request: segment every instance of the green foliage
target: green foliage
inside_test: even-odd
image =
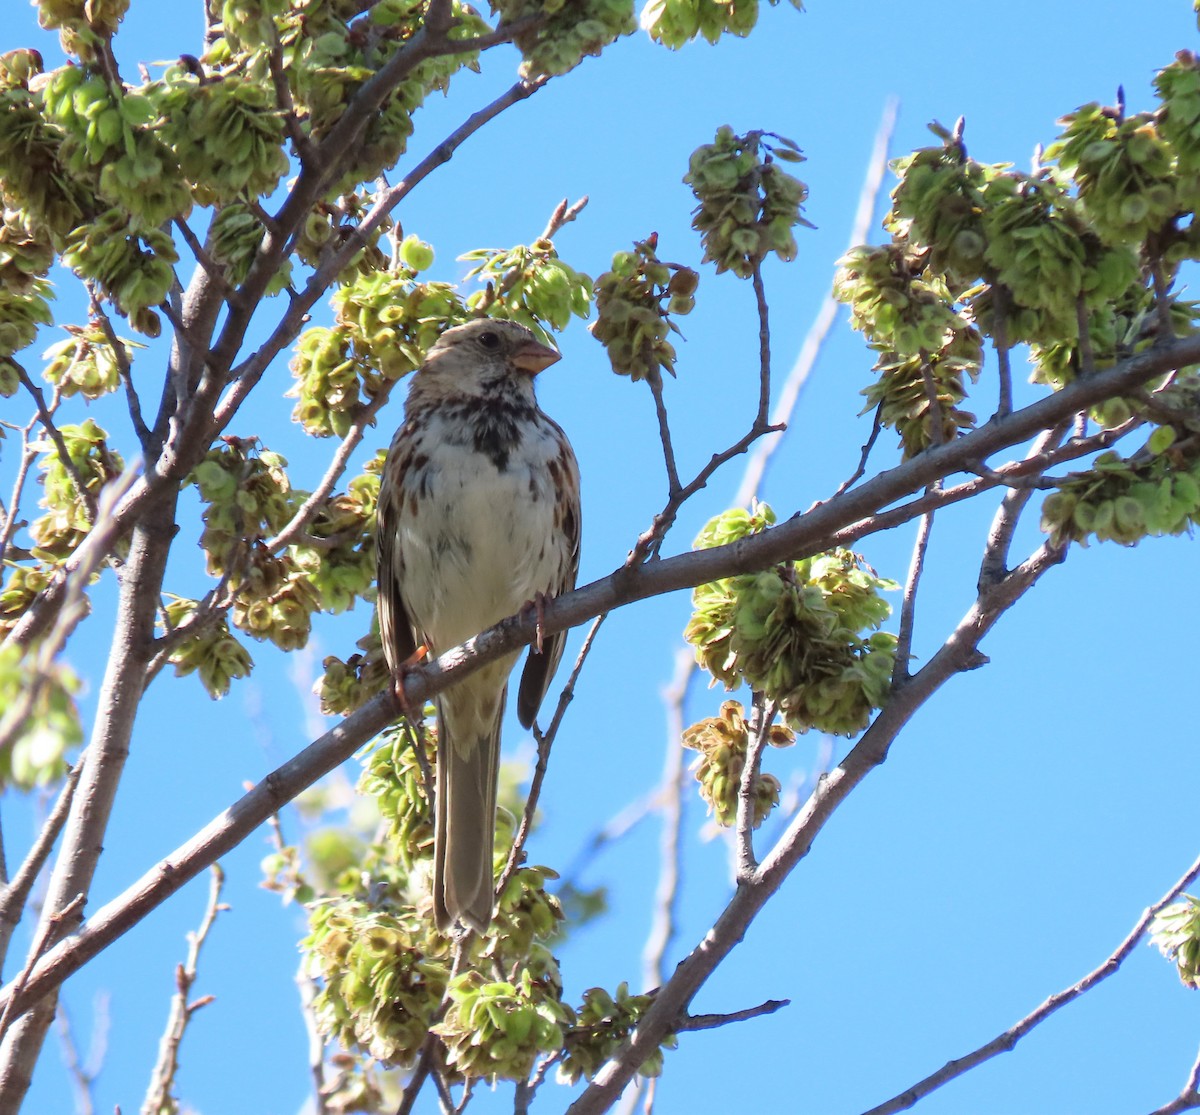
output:
[[[163,302],[174,280],[173,266],[178,260],[178,253],[170,236],[159,228],[146,227],[119,208],[110,208],[93,221],[76,226],[66,238],[62,261],[82,279],[94,281],[103,293],[112,299],[120,311],[129,316],[135,329],[146,319],[139,319],[138,312]],[[142,332],[154,334],[151,329],[142,328]]]
[[[265,863],[270,888],[308,902],[310,933],[302,943],[307,971],[321,983],[313,1008],[324,1034],[389,1066],[412,1066],[431,1026],[445,1044],[448,1079],[525,1080],[540,1057],[561,1054],[563,1079],[591,1078],[651,1004],[650,996],[631,996],[623,984],[614,998],[597,987],[586,992],[578,1013],[562,999],[562,979],[548,944],[559,935],[563,913],[545,887],[556,875],[546,867],[525,866],[515,871],[499,897],[494,921],[485,937],[470,936],[460,973],[452,976],[455,942],[437,932],[429,915],[433,841],[425,772],[436,770],[436,732],[428,725],[421,733],[403,723],[387,730],[361,757],[364,767],[357,789],[378,807],[380,824],[364,823],[376,836],[368,842],[347,841],[345,831],[319,833],[308,849],[316,875],[303,875],[295,848],[281,848]],[[513,821],[503,809],[498,816],[496,865],[503,863],[513,835]],[[649,1055],[642,1071],[656,1075],[662,1066],[660,1049]]]
[[[1180,535],[1200,523],[1200,440],[1195,433],[1177,445],[1172,443],[1172,427],[1160,427],[1147,443],[1146,451],[1126,459],[1111,451],[1101,454],[1086,472],[1075,474],[1058,483],[1057,490],[1046,497],[1042,509],[1042,527],[1055,545],[1073,541],[1086,545],[1089,537],[1133,546],[1145,536]]]
[[[855,248],[843,258],[833,289],[878,355],[880,378],[863,392],[885,426],[897,429],[906,457],[952,437],[975,422],[960,406],[983,364],[985,339],[1002,349],[1029,342],[1034,360],[1033,381],[1058,389],[1081,373],[1109,366],[1152,345],[1165,331],[1178,338],[1196,332],[1197,304],[1170,297],[1159,304],[1182,260],[1199,257],[1197,231],[1188,209],[1200,198],[1195,183],[1200,77],[1195,58],[1185,51],[1155,82],[1164,104],[1155,111],[1126,117],[1123,109],[1087,105],[1062,120],[1065,130],[1028,175],[1003,164],[983,164],[967,156],[960,124],[953,132],[932,124],[941,146],[924,148],[893,163],[899,177],[885,225],[892,241],[884,246]],[[1092,411],[1103,425],[1116,426],[1141,409],[1134,400],[1111,400]]]
[[[526,1080],[539,1054],[556,1052],[562,1047],[565,1027],[574,1019],[572,1010],[560,1001],[561,987],[545,976],[536,979],[525,969],[515,982],[490,980],[478,970],[468,970],[453,978],[448,988],[449,1005],[442,1021],[433,1028],[446,1045],[448,1067],[457,1075],[482,1078],[494,1083],[497,1079]]]
[[[602,988],[594,987],[584,991],[582,1002],[576,1013],[576,1025],[566,1033],[563,1048],[563,1057],[557,1073],[559,1082],[574,1084],[582,1078],[591,1080],[628,1038],[641,1017],[653,1003],[653,996],[648,994],[636,995],[629,993],[627,981],[618,985],[615,997]],[[650,1054],[637,1070],[641,1077],[657,1077],[662,1073],[663,1049],[674,1049],[677,1044],[674,1035],[669,1035],[661,1047]]]
[[[0,371],[0,395],[10,396],[16,392],[19,383],[15,366],[6,358],[33,343],[40,326],[51,324],[52,316],[47,299],[54,297],[50,283],[42,279],[31,279],[22,291],[0,286],[0,368],[8,367],[9,372]]]
[[[46,121],[63,135],[59,155],[65,170],[107,204],[136,219],[133,227],[151,229],[190,212],[192,200],[188,184],[181,175],[177,156],[160,137],[156,124],[162,110],[162,86],[155,82],[130,90],[80,66],[68,65],[51,72],[41,94]]]
[[[291,488],[284,457],[261,448],[258,440],[227,437],[193,471],[189,477],[207,506],[202,515],[205,527],[201,540],[210,574],[221,577],[232,598],[232,624],[258,640],[269,640],[285,651],[306,645],[314,611],[340,612],[352,607],[357,596],[370,592],[373,576],[373,531],[378,488],[377,470],[351,480],[346,492],[330,496],[319,505],[304,537],[279,553],[267,548],[267,541],[286,527],[309,494]],[[225,669],[216,663],[211,667],[222,677]],[[224,686],[207,686],[216,695]]]
[[[752,735],[741,704],[731,700],[722,703],[718,717],[704,719],[689,727],[683,734],[683,745],[700,753],[691,765],[702,794],[717,824],[727,828],[736,822],[740,785]],[[781,784],[774,775],[758,772],[751,790],[753,806],[751,827],[758,828],[780,801]],[[785,747],[794,744],[794,733],[783,725],[773,724],[767,730],[767,742],[773,747]]]
[[[57,447],[48,439],[40,444],[44,452],[39,464],[43,493],[40,504],[47,511],[28,528],[35,543],[34,555],[44,560],[59,561],[71,555],[92,527],[92,513],[87,503],[96,499],[105,483],[120,474],[124,466],[121,456],[109,448],[105,431],[90,418],[79,424],[67,424],[58,428],[75,474],[61,458]],[[84,486],[83,493],[77,489],[77,476]]]
[[[172,596],[164,608],[170,635],[186,624],[194,624],[194,631],[189,630],[171,650],[169,660],[175,668],[175,676],[185,676],[195,672],[211,697],[218,700],[227,694],[232,680],[249,676],[254,665],[248,650],[231,633],[224,615],[203,616],[200,622],[195,622],[200,610],[200,601]]]
[[[705,249],[704,262],[715,261],[717,272],[731,270],[740,277],[748,277],[771,251],[784,261],[794,260],[798,248],[792,231],[796,226],[813,227],[801,214],[808,186],[782,169],[775,160],[803,162],[798,146],[790,139],[757,130],[737,136],[729,126],[719,128],[714,142],[694,150],[684,182],[690,185],[699,203],[694,213],[692,225],[700,234]]]
[[[5,561],[4,566],[8,574],[0,589],[0,640],[4,639],[28,609],[50,585],[53,573],[53,565],[40,563],[22,565],[12,561]]]
[[[284,148],[284,124],[270,87],[236,72],[201,82],[195,74],[175,66],[164,75],[164,93],[158,100],[163,139],[173,148],[196,201],[203,205],[221,204],[272,193],[289,168]]]
[[[965,377],[977,378],[983,357],[981,335],[968,316],[955,312],[945,280],[928,270],[916,271],[897,244],[852,249],[840,262],[834,288],[835,297],[851,302],[852,324],[866,334],[873,349],[881,353],[876,365],[882,376],[862,392],[868,400],[863,412],[879,407],[881,424],[897,429],[906,458],[975,424],[975,416],[957,407],[966,396]]]
[[[63,327],[69,335],[67,339],[50,346],[43,354],[43,359],[48,361],[43,373],[48,382],[55,386],[65,399],[78,394],[91,401],[120,387],[120,363],[130,363],[135,348],[145,347],[128,339],[116,338],[122,354],[118,357],[102,325],[95,320],[84,327],[69,325]]]
[[[657,256],[657,233],[636,243],[631,250],[614,254],[612,269],[599,277],[595,287],[597,319],[590,327],[592,334],[605,346],[613,371],[637,381],[657,375],[660,368],[674,375],[676,355],[674,347],[667,339],[670,332],[680,332],[671,316],[691,313],[699,278],[695,271],[681,265],[660,261]]]
[[[433,824],[423,780],[422,765],[417,756],[419,748],[423,749],[426,769],[432,771],[436,763],[436,734],[424,730],[418,731],[405,720],[382,734],[377,743],[364,758],[364,768],[359,783],[359,790],[374,801],[385,825],[387,838],[391,847],[410,871],[417,858],[427,859],[433,855]]]
[[[364,404],[382,392],[387,385],[419,367],[427,350],[444,330],[467,319],[467,310],[455,289],[446,283],[417,282],[413,271],[403,267],[395,271],[369,272],[342,286],[333,297],[337,318],[333,328],[313,327],[301,334],[291,366],[297,382],[289,393],[299,399],[292,416],[314,436],[344,435]]]
[[[506,250],[482,249],[463,257],[477,264],[467,274],[485,285],[465,298],[449,283],[417,280],[417,273],[433,264],[432,248],[412,235],[400,242],[397,265],[387,270],[368,269],[347,278],[332,297],[337,314],[333,327],[312,327],[300,335],[291,366],[296,382],[289,394],[299,399],[292,415],[313,436],[344,435],[363,407],[423,363],[427,351],[445,330],[476,315],[518,320],[547,338],[547,326],[562,330],[573,315],[587,316],[591,281],[559,258],[552,242],[542,239]]]
[[[524,58],[520,73],[527,78],[564,74],[579,64],[584,57],[599,55],[604,48],[620,37],[631,34],[636,28],[631,0],[528,0],[490,0],[492,10],[499,13],[506,24],[539,17],[530,29],[519,33],[513,40]]]
[[[382,648],[377,619],[372,622],[371,631],[356,642],[361,653],[352,654],[345,661],[331,654],[322,661],[323,673],[315,687],[324,715],[349,715],[386,688],[390,681],[390,674]]]
[[[469,252],[459,258],[476,264],[466,275],[486,284],[483,290],[472,293],[467,300],[467,306],[475,314],[516,321],[531,329],[545,340],[550,339],[542,322],[559,331],[565,328],[573,316],[585,318],[589,315],[592,293],[592,281],[587,275],[576,271],[559,258],[552,240],[539,238],[531,246],[518,245],[510,249],[482,249]]]
[[[1120,109],[1109,109],[1092,102],[1059,121],[1066,126],[1063,134],[1046,152],[1046,158],[1056,160],[1061,168],[1072,173],[1083,213],[1105,243],[1138,245],[1163,228],[1183,207],[1177,191],[1177,179],[1172,150],[1160,134],[1154,116],[1148,112],[1125,117]]]
[[[214,215],[209,234],[209,250],[213,261],[225,265],[227,281],[236,287],[245,281],[264,238],[265,231],[259,216],[245,203],[232,203],[224,206]],[[287,288],[291,281],[292,271],[291,260],[286,260],[272,276],[265,289],[265,295],[272,296]]]
[[[1200,899],[1185,893],[1180,900],[1162,909],[1155,916],[1149,929],[1151,942],[1158,947],[1163,956],[1176,964],[1179,976],[1185,986],[1194,989],[1200,986]]]
[[[640,23],[653,39],[672,49],[677,49],[699,36],[714,44],[726,33],[742,37],[749,35],[757,23],[759,12],[759,0],[650,0],[642,11]],[[804,11],[802,0],[790,0],[798,11]],[[780,0],[769,0],[773,7]]]
[[[12,710],[21,697],[32,695],[32,703],[26,716],[16,726],[12,744],[0,750],[0,788],[12,786],[25,791],[60,780],[66,772],[66,752],[82,742],[82,732],[73,695],[79,688],[79,681],[67,667],[56,663],[46,667],[34,659],[23,658],[21,648],[14,646],[0,647],[0,709]]]
[[[872,712],[885,702],[894,665],[896,636],[875,629],[890,615],[891,607],[878,593],[899,587],[893,582],[877,577],[859,556],[839,548],[824,554],[699,586],[693,593],[693,615],[683,635],[696,649],[697,662],[714,678],[731,690],[744,682],[778,706],[790,726],[802,732],[812,729],[836,735],[852,735],[866,727]],[[696,548],[710,548],[759,533],[774,523],[774,512],[761,503],[750,512],[735,508],[709,521],[695,541]]]

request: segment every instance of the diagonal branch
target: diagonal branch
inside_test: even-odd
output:
[[[1199,857],[1175,884],[1156,902],[1145,910],[1128,935],[1107,959],[1072,986],[1051,996],[1016,1024],[989,1042],[963,1057],[949,1062],[942,1068],[886,1102],[871,1109],[865,1115],[889,1115],[909,1108],[926,1095],[1000,1053],[1011,1051],[1022,1037],[1062,1007],[1073,1001],[1103,980],[1116,973],[1139,942],[1156,914],[1176,899],[1200,874]],[[1169,1106],[1159,1109],[1163,1113],[1185,1109]],[[1194,1078],[1190,1083],[1194,1095],[1195,1085]],[[1190,1102],[1187,1107],[1200,1105]]]
[[[633,1037],[605,1066],[569,1110],[569,1115],[595,1115],[610,1108],[642,1063],[673,1030],[697,991],[745,934],[755,916],[809,850],[826,822],[867,774],[883,761],[893,740],[915,711],[949,678],[977,663],[978,643],[1007,609],[1062,557],[1058,551],[1044,546],[1002,583],[982,594],[929,664],[897,691],[844,761],[819,783],[816,790],[752,877],[741,881],[731,901],[705,936],[657,994]]]
[[[564,630],[619,606],[823,551],[834,537],[849,542],[895,523],[877,512],[941,478],[1028,439],[1112,395],[1124,394],[1169,369],[1200,362],[1200,336],[1192,336],[1143,352],[937,448],[929,450],[816,507],[755,536],[725,546],[683,554],[617,572],[547,603],[542,615],[542,629],[547,635]],[[52,948],[33,970],[27,989],[17,995],[22,1010],[100,952],[190,879],[231,849],[284,804],[345,759],[395,718],[390,700],[381,696],[368,703],[275,771],[121,895],[102,908],[76,935]],[[486,664],[535,640],[537,617],[517,614],[406,676],[405,697],[412,708]],[[983,594],[964,624],[969,624],[895,695],[875,723],[884,725],[933,684],[940,671],[949,676],[947,657],[978,641],[995,620],[1008,595],[1017,596],[1061,557],[1057,552],[1041,551]],[[848,763],[856,782],[865,775],[861,748],[879,736],[874,725],[842,766],[826,778],[790,827],[814,825],[814,810],[823,825],[829,801],[840,801]],[[760,867],[758,877],[773,878],[774,852]],[[16,989],[11,985],[0,991],[0,1009],[11,1000]],[[758,888],[743,888],[738,894],[758,895]],[[918,506],[908,516],[909,520],[926,510]]]

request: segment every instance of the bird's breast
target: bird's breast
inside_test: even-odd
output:
[[[401,503],[396,539],[404,569],[402,590],[414,622],[440,653],[515,612],[537,594],[552,591],[562,562],[563,537],[556,527],[556,459],[560,449],[554,437],[506,437],[504,454],[498,455],[486,436],[467,444],[432,425],[426,431],[428,448],[405,478],[406,497]]]

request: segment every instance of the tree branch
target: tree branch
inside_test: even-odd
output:
[[[1200,362],[1200,336],[1193,336],[1138,354],[935,449],[931,449],[812,509],[757,535],[726,546],[687,553],[617,572],[547,603],[542,614],[543,633],[556,633],[623,605],[820,552],[834,539],[849,542],[896,523],[877,511],[973,462],[1022,442],[1106,397],[1122,394],[1172,368]],[[79,968],[191,878],[235,846],[272,813],[347,757],[395,718],[390,698],[380,695],[272,773],[125,892],[98,911],[78,933],[55,947],[40,961],[23,991],[11,985],[0,991],[0,1009],[16,996],[21,1010]],[[537,623],[533,615],[516,615],[406,675],[405,697],[413,707],[487,663],[534,641]],[[986,593],[968,619],[981,629],[959,633],[955,646],[975,644],[995,620],[992,600],[1002,600],[1025,580],[1034,581],[1061,556],[1040,550],[1038,560],[1024,563]],[[945,648],[903,687],[876,721],[890,724],[892,711],[908,708],[909,694],[924,692],[938,672],[947,670]],[[845,780],[845,762],[818,787],[819,815],[823,824],[826,797]],[[793,824],[812,825],[811,809],[804,809]],[[859,758],[851,767],[857,781],[865,774]],[[759,877],[772,865],[771,857],[760,866]],[[907,519],[924,512],[918,506]]]
[[[664,1040],[705,980],[743,937],[755,916],[809,849],[831,815],[868,773],[884,760],[892,740],[918,707],[953,675],[974,664],[979,642],[1000,616],[1051,567],[1061,559],[1057,552],[1044,546],[1001,585],[981,596],[930,663],[897,691],[844,761],[826,777],[750,880],[742,882],[714,925],[661,989],[632,1037],[568,1110],[570,1115],[591,1115],[608,1110],[645,1059]]]
[[[772,427],[787,427],[802,391],[815,366],[837,317],[841,304],[829,292],[823,301],[792,368],[784,383],[770,421]],[[859,197],[848,246],[853,247],[867,240],[887,167],[889,150],[898,111],[897,101],[891,99],[886,102]],[[784,431],[778,429],[763,436],[750,457],[734,502],[736,506],[747,507],[760,490],[770,460],[781,445]]]
[[[666,716],[664,764],[658,796],[658,810],[662,817],[662,831],[659,844],[660,868],[654,903],[654,913],[642,956],[642,983],[647,990],[663,983],[666,954],[677,932],[677,914],[682,873],[681,835],[684,810],[683,791],[685,767],[682,737],[685,726],[685,702],[690,681],[695,672],[694,656],[690,648],[681,648],[677,651],[674,677],[663,693]]]
[[[13,931],[20,922],[24,908],[35,882],[50,854],[66,820],[80,776],[81,765],[78,761],[67,773],[55,805],[46,819],[33,845],[16,873],[0,895],[0,969],[6,958]]]
[[[208,901],[198,931],[188,934],[188,952],[185,962],[178,965],[176,972],[176,992],[172,999],[167,1024],[160,1041],[158,1058],[153,1070],[147,1094],[142,1106],[142,1115],[157,1115],[161,1112],[172,1110],[176,1105],[172,1095],[178,1064],[179,1050],[187,1027],[193,1014],[213,1000],[210,995],[189,1003],[189,994],[196,980],[199,954],[215,922],[218,913],[229,908],[220,902],[225,873],[218,863],[211,866],[211,880]]]
[[[1051,996],[1016,1024],[989,1042],[963,1057],[949,1062],[942,1068],[886,1102],[871,1109],[864,1115],[888,1115],[911,1108],[917,1101],[948,1082],[1000,1053],[1011,1051],[1020,1039],[1056,1011],[1074,1000],[1117,971],[1139,942],[1156,914],[1176,899],[1200,874],[1199,857],[1178,881],[1155,903],[1144,911],[1129,934],[1105,961],[1072,986]],[[1185,1109],[1169,1105],[1154,1115]],[[1194,1092],[1194,1071],[1189,1083]],[[1200,1105],[1188,1102],[1187,1107]]]

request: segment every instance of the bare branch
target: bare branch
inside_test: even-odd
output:
[[[36,880],[51,852],[65,822],[80,775],[79,762],[66,773],[57,801],[44,823],[33,845],[16,873],[0,895],[0,969],[4,964],[13,931],[20,922],[23,910]]]
[[[759,403],[754,419],[748,431],[727,449],[713,455],[709,461],[686,486],[680,486],[662,392],[661,374],[656,368],[647,378],[655,400],[668,477],[669,496],[663,510],[655,516],[652,526],[639,537],[625,564],[627,569],[639,565],[649,556],[656,556],[662,541],[674,522],[681,506],[694,494],[704,488],[713,474],[728,461],[742,454],[763,435],[775,429],[767,424],[770,393],[771,370],[769,309],[761,279],[760,268],[756,263],[753,273],[753,284],[759,321]]]
[[[1151,1115],[1176,1115],[1180,1112],[1200,1107],[1200,1055],[1199,1053],[1190,1070],[1187,1080],[1183,1089],[1175,1099],[1155,1110]]]
[[[768,706],[762,694],[755,693],[753,704],[753,717],[750,727],[750,741],[739,782],[736,817],[736,866],[735,877],[738,884],[752,880],[758,865],[753,846],[754,814],[754,791],[761,764],[762,755],[768,739],[771,726],[778,712],[778,705]]]
[[[687,1015],[672,1028],[677,1032],[695,1031],[715,1028],[771,1014],[790,1005],[791,1000],[768,1000],[759,1005],[734,1012],[719,1014]]]
[[[664,462],[667,474],[669,500],[675,500],[681,488],[665,402],[661,372],[658,368],[652,370],[646,378],[654,400],[660,440],[663,451]]]
[[[835,498],[853,486],[865,473],[870,454],[882,430],[882,401],[875,410],[873,417],[872,428],[867,440],[861,448],[860,459],[854,472],[839,487],[835,493]]]
[[[871,1109],[864,1115],[889,1115],[910,1108],[920,1099],[948,1082],[1000,1053],[1011,1051],[1022,1037],[1058,1010],[1117,972],[1141,939],[1156,914],[1176,899],[1200,874],[1200,858],[1196,859],[1179,880],[1156,902],[1144,911],[1128,935],[1107,959],[1072,986],[1051,996],[1017,1023],[989,1042],[963,1057],[949,1062],[940,1069],[886,1102]],[[1161,1112],[1184,1110],[1168,1105]],[[1194,1089],[1194,1078],[1188,1084]]]
[[[629,603],[827,550],[833,539],[849,542],[928,510],[917,505],[900,521],[879,510],[965,466],[1023,442],[1099,400],[1127,392],[1171,368],[1200,362],[1200,335],[1142,352],[1090,377],[1077,379],[1060,391],[879,474],[862,485],[759,534],[726,546],[692,552],[619,571],[547,603],[542,615],[542,633],[552,634]],[[350,755],[394,718],[391,699],[380,695],[271,774],[126,891],[97,912],[71,939],[53,947],[36,967],[24,991],[11,984],[0,991],[0,1006],[15,1001],[22,1010],[97,954],[192,877],[236,845],[273,812]],[[480,667],[536,639],[536,617],[517,614],[406,676],[406,700],[415,706]],[[988,591],[970,621],[979,625],[955,637],[954,657],[983,637],[999,613],[996,602],[1015,598],[1062,557],[1058,552],[1042,551]],[[951,674],[944,649],[908,683],[876,721],[891,725],[890,710],[908,708],[909,694],[923,693],[937,676],[939,685]],[[830,800],[840,801],[845,775],[834,771],[817,790],[822,825]],[[851,766],[857,782],[868,769],[860,756]],[[800,812],[794,824],[812,825],[812,809]],[[761,877],[771,859],[759,867]],[[120,506],[129,506],[133,491]]]
[[[540,238],[544,240],[552,240],[565,225],[576,220],[589,201],[589,197],[585,196],[569,206],[567,199],[563,199],[556,208]]]
[[[219,912],[228,908],[220,902],[225,873],[217,863],[211,866],[211,880],[207,905],[198,930],[188,934],[188,950],[185,962],[176,967],[176,992],[172,999],[167,1024],[160,1041],[158,1058],[152,1072],[150,1084],[142,1108],[142,1115],[156,1115],[175,1106],[172,1092],[178,1067],[179,1050],[187,1027],[193,1015],[212,1000],[208,996],[190,1003],[189,996],[196,979],[199,955]]]
[[[694,656],[689,648],[680,648],[676,653],[674,677],[662,693],[666,714],[666,725],[663,772],[656,800],[657,808],[663,818],[659,849],[660,865],[651,925],[643,950],[642,961],[642,981],[645,988],[657,987],[663,982],[666,954],[677,932],[677,912],[682,872],[681,838],[683,815],[683,786],[685,767],[682,737],[685,726],[685,703],[690,681],[696,672]]]
[[[923,515],[920,522],[904,590],[891,684],[896,687],[910,676],[909,664],[911,660],[916,598],[922,574],[933,521],[934,511],[930,510]],[[931,486],[929,494],[936,492],[938,484]]]
[[[568,1110],[571,1115],[595,1115],[608,1109],[635,1074],[641,1063],[666,1037],[699,988],[745,934],[751,921],[808,851],[829,817],[871,770],[883,761],[895,736],[920,705],[953,675],[976,664],[979,643],[999,617],[1062,557],[1059,552],[1044,546],[1000,585],[980,596],[942,648],[921,671],[896,692],[843,762],[823,781],[750,880],[741,884],[716,922],[689,956],[677,966],[671,979],[660,989],[633,1036]]]
[[[760,490],[771,459],[782,443],[785,429],[790,422],[802,391],[815,366],[839,312],[840,304],[830,292],[823,300],[816,317],[805,338],[798,356],[781,389],[778,400],[770,418],[770,425],[779,429],[763,436],[750,456],[734,502],[735,506],[748,507]],[[885,105],[860,193],[848,245],[852,247],[867,241],[887,167],[889,150],[898,112],[898,102],[890,98]]]
[[[53,419],[53,413],[57,406],[58,399],[56,394],[53,404],[47,405],[44,394],[39,386],[35,384],[24,367],[10,356],[7,360],[16,370],[21,383],[33,399],[37,410],[39,422],[53,443],[61,464],[72,480],[78,496],[83,502],[91,518],[95,521],[96,511],[95,500],[92,494],[87,488],[77,467],[69,452],[64,439]]]
[[[568,707],[574,697],[575,686],[606,614],[602,614],[595,619],[583,642],[570,675],[560,694],[559,700],[547,730],[543,734],[535,723],[533,733],[537,743],[537,758],[520,824],[507,860],[496,888],[497,897],[503,893],[521,861],[526,840],[530,832],[548,765],[550,751]]]
[[[77,914],[85,904],[85,895],[77,894],[61,908],[47,912],[43,919],[25,965],[14,981],[14,987],[18,993],[5,1003],[3,1012],[0,1016],[0,1039],[6,1035],[16,1016],[13,1006],[17,1001],[20,991],[26,987],[37,963],[45,954],[50,945],[59,926],[66,922]]]

